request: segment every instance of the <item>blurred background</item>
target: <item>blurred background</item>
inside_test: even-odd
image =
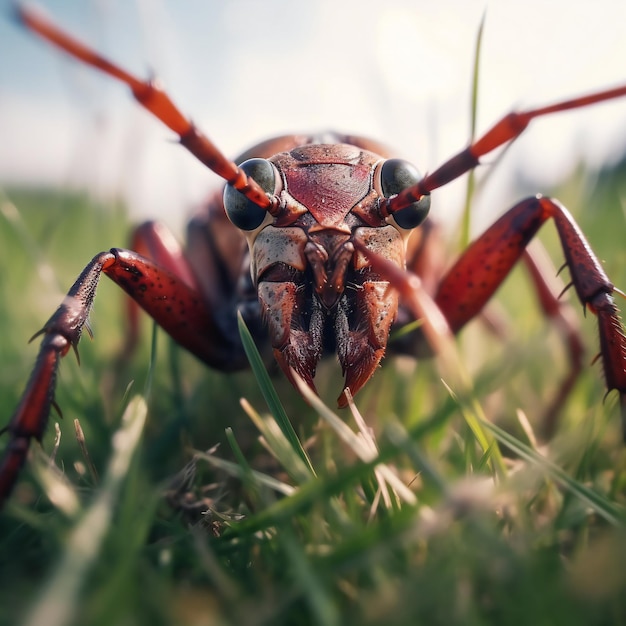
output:
[[[626,82],[625,3],[619,0],[530,2],[470,0],[387,0],[384,4],[367,0],[292,2],[285,0],[246,1],[100,0],[40,0],[39,5],[61,25],[139,76],[158,74],[179,106],[229,155],[233,156],[257,141],[273,134],[331,129],[367,135],[392,145],[426,172],[466,145],[469,136],[471,83],[475,45],[481,19],[486,18],[480,65],[478,132],[484,131],[511,108],[527,108]],[[213,182],[213,176],[174,143],[172,134],[132,102],[125,88],[65,58],[17,26],[10,16],[12,2],[1,0],[0,19],[0,184],[63,185],[125,199],[134,217],[159,216],[178,230]],[[477,226],[509,207],[518,197],[511,192],[522,174],[531,192],[544,190],[569,173],[581,158],[593,169],[616,161],[626,149],[626,102],[620,101],[537,121],[507,154],[484,194]],[[438,193],[434,204],[440,215],[455,215],[464,189],[463,181]]]

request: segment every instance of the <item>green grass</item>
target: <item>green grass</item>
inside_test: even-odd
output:
[[[533,430],[539,430],[541,414],[567,364],[558,335],[540,318],[523,272],[515,271],[498,298],[515,331],[507,342],[497,341],[475,323],[459,340],[459,363],[389,358],[355,402],[374,434],[360,432],[350,411],[332,413],[338,390],[338,366],[331,361],[322,365],[317,379],[325,406],[310,407],[280,376],[226,375],[209,371],[158,333],[153,354],[148,323],[140,350],[123,368],[115,360],[123,339],[123,295],[105,279],[101,284],[92,318],[95,340],[82,339],[80,368],[71,354],[62,362],[57,397],[64,419],[52,416],[42,451],[37,444],[10,503],[0,515],[0,623],[5,624],[367,624],[618,624],[626,622],[625,458],[615,397],[605,400],[599,366],[588,366],[565,409],[555,438],[537,450],[517,414],[522,409]],[[80,194],[10,190],[3,199],[0,217],[0,407],[0,425],[7,421],[27,379],[38,345],[26,342],[53,311],[68,286],[95,252],[127,242],[130,226],[121,207],[101,207]],[[626,288],[623,166],[596,179],[583,172],[557,190],[557,195],[572,209],[616,284]],[[589,362],[597,349],[596,323],[581,316]],[[73,432],[78,418],[95,472],[90,471]],[[558,266],[562,257],[549,224],[543,238]],[[53,472],[47,464],[58,420],[61,434]],[[151,392],[142,400],[149,376]]]

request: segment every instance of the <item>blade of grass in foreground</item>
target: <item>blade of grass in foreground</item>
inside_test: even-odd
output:
[[[316,501],[322,499],[327,500],[362,482],[362,480],[370,475],[377,465],[388,462],[397,457],[401,450],[395,441],[385,441],[381,443],[378,455],[367,462],[359,461],[343,468],[341,472],[327,475],[322,478],[318,477],[299,487],[293,494],[278,501],[251,517],[245,519],[226,530],[223,537],[228,540],[236,536],[245,536],[271,526],[277,525],[298,515],[304,515]],[[441,412],[418,424],[408,432],[408,437],[415,442],[419,441],[441,428],[450,417],[447,412]]]
[[[75,618],[74,612],[78,605],[78,598],[89,571],[96,561],[103,541],[111,526],[112,516],[119,493],[127,476],[129,466],[140,440],[147,414],[147,406],[143,397],[137,396],[131,400],[124,414],[121,427],[113,438],[114,450],[101,488],[85,514],[72,530],[65,544],[65,550],[42,595],[24,622],[25,626],[39,626],[43,624],[50,626],[59,626],[74,622]]]
[[[301,394],[305,399],[332,428],[336,433],[352,450],[363,462],[370,462],[378,457],[378,450],[374,441],[366,441],[361,433],[354,433],[349,426],[324,404],[320,399],[295,372],[293,374]],[[416,496],[404,484],[388,465],[380,462],[374,469],[396,492],[404,501],[412,504],[416,503]],[[351,406],[351,410],[355,411],[355,407]],[[351,395],[348,402],[352,402]],[[380,481],[382,486],[384,482]]]
[[[568,475],[565,471],[535,450],[528,446],[497,426],[483,419],[482,425],[493,434],[495,438],[525,460],[541,468],[557,483],[568,490],[586,504],[607,521],[616,526],[622,527],[626,526],[626,511],[598,493]]]
[[[470,142],[474,140],[476,132],[476,125],[478,102],[479,68],[480,62],[481,47],[484,28],[485,15],[483,15],[477,35],[474,59],[472,87],[471,102],[471,117]],[[475,171],[473,168],[468,174],[465,203],[462,215],[460,249],[463,250],[469,245],[471,233],[471,204],[475,186]]]
[[[268,451],[282,466],[297,484],[308,482],[314,475],[288,440],[273,416],[269,414],[261,416],[245,398],[240,398],[240,405],[262,436],[261,443]]]
[[[238,326],[243,345],[252,369],[264,397],[276,421],[293,448],[314,476],[315,474],[312,464],[302,445],[281,403],[268,375],[264,364],[248,329],[240,313],[238,311]]]

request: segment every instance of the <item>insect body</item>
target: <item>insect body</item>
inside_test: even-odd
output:
[[[413,278],[418,274],[450,330],[455,333],[478,314],[520,258],[530,267],[545,313],[561,322],[569,347],[573,368],[553,406],[556,412],[580,370],[580,343],[557,298],[547,290],[527,245],[544,222],[551,218],[557,227],[573,286],[583,305],[598,316],[602,360],[608,389],[618,389],[624,408],[626,393],[626,340],[612,295],[615,290],[569,212],[554,200],[538,196],[525,199],[508,211],[466,250],[447,273],[438,276],[433,259],[432,225],[425,221],[430,208],[430,192],[474,168],[482,156],[516,138],[535,117],[626,95],[626,86],[506,116],[480,138],[422,179],[416,169],[371,140],[338,134],[278,137],[255,146],[235,161],[228,160],[179,110],[156,84],[141,81],[100,56],[30,10],[19,9],[19,17],[27,27],[70,54],[127,84],[138,102],[179,135],[181,144],[228,183],[224,192],[215,196],[206,214],[190,223],[188,248],[184,253],[161,226],[149,222],[136,231],[131,250],[113,249],[96,255],[79,276],[65,299],[40,332],[43,338],[35,367],[19,406],[6,427],[10,439],[0,465],[0,504],[9,494],[24,462],[31,438],[41,439],[53,401],[56,370],[61,357],[78,344],[102,272],[119,285],[182,346],[213,367],[229,371],[247,366],[237,329],[237,311],[241,313],[259,344],[268,344],[285,374],[293,381],[296,374],[313,388],[316,365],[324,353],[336,353],[346,378],[338,403],[346,404],[346,389],[354,394],[370,379],[385,353],[392,324],[415,320],[414,295],[421,287]],[[415,332],[394,348],[413,353],[423,348],[423,336]]]

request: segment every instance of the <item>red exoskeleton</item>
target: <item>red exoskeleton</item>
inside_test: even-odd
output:
[[[427,220],[431,192],[476,167],[483,156],[517,138],[534,118],[626,95],[626,86],[508,115],[477,140],[423,178],[414,167],[372,140],[338,134],[283,136],[259,144],[231,162],[178,109],[156,83],[139,80],[64,33],[32,10],[19,9],[19,19],[31,30],[77,58],[128,85],[135,99],[179,136],[181,145],[228,183],[209,203],[207,213],[190,224],[188,248],[184,252],[166,230],[151,222],[137,229],[130,250],[116,248],[97,254],[81,273],[63,302],[38,334],[43,336],[36,364],[20,403],[5,430],[10,438],[0,465],[0,504],[7,498],[25,461],[31,439],[42,439],[54,398],[56,372],[60,359],[78,345],[102,272],[116,283],[183,347],[212,367],[227,370],[243,369],[248,364],[236,326],[239,311],[260,346],[269,345],[276,360],[290,381],[299,376],[313,389],[317,364],[324,354],[336,353],[346,379],[338,404],[345,406],[347,389],[353,396],[370,379],[385,354],[391,325],[408,323],[417,317],[412,302],[416,288],[425,290],[454,334],[476,317],[521,257],[531,272],[544,312],[559,323],[569,345],[572,366],[552,409],[556,412],[574,383],[581,366],[582,347],[565,309],[547,288],[535,260],[525,249],[543,223],[552,218],[558,231],[573,286],[583,307],[598,316],[601,358],[608,390],[618,389],[623,413],[626,409],[626,340],[612,295],[616,291],[571,215],[556,201],[540,196],[523,199],[480,236],[442,277],[434,274],[432,224]],[[405,353],[429,352],[423,336],[418,330],[389,347]]]

